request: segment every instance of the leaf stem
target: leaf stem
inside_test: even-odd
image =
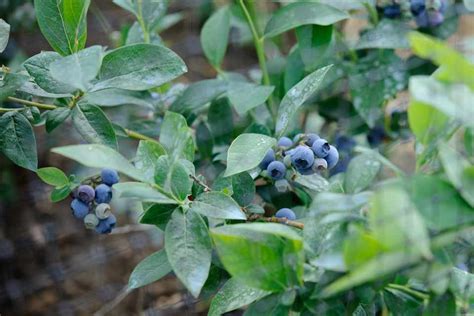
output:
[[[44,104],[26,100],[21,99],[13,97],[7,97],[7,100],[11,102],[14,102],[29,106],[33,106],[39,108],[39,109],[52,110],[58,108],[58,106],[49,104]]]
[[[266,61],[264,49],[264,38],[260,36],[256,27],[256,23],[250,14],[249,10],[245,4],[244,0],[240,0],[239,3],[242,10],[246,18],[252,34],[259,64],[262,72],[263,82],[264,85],[269,85],[271,84],[267,66]],[[276,115],[273,105],[273,99],[270,95],[270,102],[266,103],[268,110],[272,117],[273,121],[275,121]],[[253,1],[251,0],[247,2],[252,6],[252,11],[254,11],[253,6]]]
[[[143,11],[142,0],[138,0],[138,14],[137,18],[144,35],[144,42],[148,44],[150,43],[150,35],[148,30],[146,27],[143,17]]]
[[[4,108],[0,107],[0,113],[4,113],[14,111],[20,111],[24,109],[25,108]]]
[[[49,104],[45,104],[26,100],[13,97],[8,97],[7,100],[13,102],[29,106],[36,107],[40,109],[49,110],[53,110],[61,107],[55,105]],[[158,141],[154,139],[142,134],[135,131],[129,129],[125,129],[126,132],[129,137],[132,138],[140,140],[147,140],[156,142]],[[0,108],[0,112],[18,111],[23,109],[13,108]]]
[[[400,290],[405,292],[422,300],[427,300],[429,299],[429,295],[428,295],[412,289],[407,286],[398,284],[391,283],[387,286],[390,288]]]

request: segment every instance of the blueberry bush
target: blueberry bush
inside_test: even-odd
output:
[[[153,225],[164,232],[164,248],[146,258],[131,272],[128,291],[148,285],[173,272],[193,296],[209,302],[209,315],[217,315],[243,308],[247,315],[465,315],[474,312],[474,246],[474,66],[471,55],[461,53],[445,41],[456,31],[460,18],[474,8],[473,1],[428,0],[280,1],[270,2],[247,0],[219,1],[199,32],[202,50],[217,76],[185,85],[177,82],[187,71],[186,62],[166,46],[158,34],[177,17],[166,14],[168,0],[113,0],[137,19],[116,47],[86,46],[89,0],[34,0],[34,9],[40,30],[53,49],[30,57],[18,69],[2,65],[0,83],[0,151],[12,162],[35,173],[52,188],[51,202],[70,199],[72,215],[99,234],[110,234],[118,223],[109,202],[115,197],[135,200],[142,224]],[[34,131],[43,127],[48,134],[62,127],[68,121],[83,139],[84,143],[52,148],[52,152],[96,170],[95,174],[82,178],[47,165],[39,169]],[[252,45],[258,60],[258,67],[240,72],[227,71],[224,62],[228,45]],[[154,114],[145,120],[132,117],[127,121],[114,120],[114,111],[122,107],[145,108]],[[413,170],[399,167],[390,154],[404,143],[414,148],[414,155],[403,153],[402,164],[414,165]],[[135,156],[127,158],[119,152],[124,138],[137,139]],[[0,19],[0,52],[6,48],[10,24]],[[356,28],[357,38],[347,35]]]

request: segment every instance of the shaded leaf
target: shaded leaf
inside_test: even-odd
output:
[[[191,204],[191,210],[192,210],[206,216],[216,218],[223,219],[227,219],[246,220],[246,216],[239,206],[232,198],[225,194],[220,192],[214,191],[201,193]]]
[[[137,199],[143,202],[150,202],[164,204],[172,204],[176,202],[175,200],[162,193],[155,188],[148,184],[139,182],[122,182],[114,185],[113,190],[117,193],[119,197],[124,198],[132,198]]]
[[[205,23],[201,30],[201,45],[205,55],[212,65],[219,68],[226,52],[230,27],[230,21],[231,15],[228,7],[222,7],[214,13],[211,16]]]
[[[0,53],[2,53],[5,49],[7,46],[9,38],[10,30],[10,25],[7,23],[2,19],[0,19]]]
[[[104,107],[108,107],[124,105],[137,105],[142,106],[151,110],[153,107],[149,93],[145,92],[129,91],[127,90],[111,88],[87,93],[82,97],[81,102],[84,102]]]
[[[210,79],[206,80],[199,81],[188,86],[188,87],[172,104],[170,108],[171,111],[179,112],[190,111],[195,111],[205,106],[224,93],[227,89],[228,82],[217,79]]]
[[[265,103],[265,102],[273,92],[274,88],[273,86],[266,86],[243,82],[233,82],[229,85],[228,96],[229,100],[239,115],[243,115],[248,111],[260,105]]]
[[[349,165],[345,174],[344,184],[344,188],[347,193],[357,193],[362,191],[370,186],[373,182],[381,169],[382,165],[380,161],[375,157],[370,154],[362,154],[357,156],[350,161]]]
[[[387,49],[410,48],[410,44],[407,37],[410,30],[409,26],[405,23],[396,20],[382,19],[380,23],[374,28],[362,34],[358,42],[354,48],[358,49],[378,48]]]
[[[172,271],[172,269],[168,261],[165,250],[161,250],[142,260],[134,269],[131,274],[129,278],[128,287],[129,290],[139,288],[145,286],[154,282],[160,279]]]
[[[158,164],[158,160],[161,156],[166,154],[166,151],[160,143],[153,141],[145,140],[141,140],[139,143],[134,161],[136,168],[142,171],[150,182],[154,181],[155,172]]]
[[[188,160],[192,161],[194,157],[194,141],[192,137],[190,128],[187,125],[186,119],[182,115],[168,111],[165,115],[160,132],[160,142],[171,157],[178,158],[182,157]]]

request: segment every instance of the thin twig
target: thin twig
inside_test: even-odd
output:
[[[116,307],[119,303],[125,299],[130,292],[130,290],[128,290],[128,286],[124,286],[120,291],[114,299],[101,307],[101,308],[92,315],[97,316],[102,316],[108,313]]]
[[[7,97],[8,102],[9,101],[18,103],[23,104],[28,106],[32,106],[36,107],[40,109],[51,110],[58,108],[58,106],[49,104],[38,103],[36,102],[25,100],[13,97]]]
[[[209,192],[213,190],[212,189],[199,179],[195,176],[191,174],[190,173],[190,178],[194,180],[197,184],[203,187],[205,192]]]
[[[300,222],[289,220],[287,218],[267,217],[258,214],[254,214],[249,217],[250,222],[251,221],[260,220],[267,222],[286,224],[286,225],[301,229],[304,229],[304,224]]]

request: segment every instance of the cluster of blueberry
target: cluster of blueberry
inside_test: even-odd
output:
[[[275,180],[279,180],[284,179],[287,173],[287,168],[293,167],[299,173],[303,175],[309,175],[327,169],[332,169],[337,163],[339,159],[339,155],[338,150],[324,139],[320,138],[317,134],[297,134],[293,140],[287,137],[280,138],[278,142],[278,150],[269,150],[260,164],[260,168],[266,171],[267,176]]]
[[[447,7],[447,0],[378,0],[378,9],[383,12],[384,16],[391,19],[416,17],[414,18],[418,26],[424,28],[435,27],[443,23],[444,19],[444,14]]]
[[[73,216],[84,221],[84,225],[89,229],[95,229],[96,232],[102,234],[109,234],[116,225],[116,218],[111,212],[111,208],[109,204],[112,198],[112,186],[119,182],[119,176],[116,170],[106,168],[101,171],[101,183],[93,186],[85,184],[79,186],[73,193],[74,197],[71,206]]]

